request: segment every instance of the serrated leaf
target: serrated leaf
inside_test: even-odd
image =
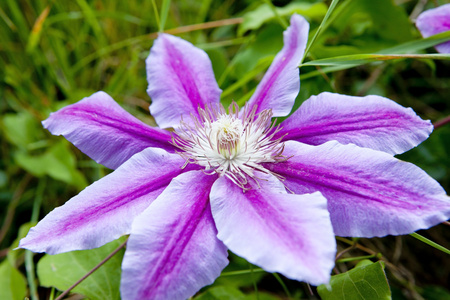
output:
[[[384,266],[382,262],[370,263],[366,260],[363,264],[359,264],[353,269],[344,273],[332,276],[329,285],[321,285],[316,289],[323,300],[367,300],[371,299],[375,300],[391,299],[391,292],[384,270]]]
[[[49,287],[53,286],[62,291],[67,289],[86,274],[118,247],[123,242],[122,238],[95,249],[79,251],[75,251],[54,255],[46,255],[38,262],[37,267],[38,277],[42,286]],[[120,288],[121,264],[124,251],[123,249],[102,266],[77,286],[71,291],[84,295],[92,300],[112,299],[120,299]]]
[[[27,294],[27,288],[26,281],[23,275],[17,270],[12,266],[8,260],[4,260],[0,265],[0,299],[23,300]]]

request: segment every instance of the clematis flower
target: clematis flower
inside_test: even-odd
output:
[[[416,25],[421,33],[425,38],[436,34],[450,30],[450,4],[447,4],[425,11],[419,15],[416,21]],[[450,53],[450,41],[434,46],[438,52],[445,53]]]
[[[450,217],[450,200],[440,185],[415,165],[397,159],[392,155],[404,152],[425,140],[432,131],[431,123],[420,118],[412,110],[380,96],[355,97],[326,93],[307,99],[300,108],[278,126],[271,118],[289,115],[300,87],[298,66],[304,53],[310,24],[302,17],[294,14],[290,26],[284,33],[284,46],[276,57],[251,98],[241,111],[234,103],[226,110],[219,104],[220,90],[215,80],[210,61],[205,52],[177,37],[162,33],[155,42],[147,60],[148,92],[152,99],[151,112],[160,128],[175,128],[173,133],[146,125],[126,112],[102,91],[51,114],[42,124],[55,135],[62,135],[97,162],[116,170],[90,186],[42,219],[19,244],[21,248],[52,254],[75,250],[96,248],[125,234],[130,234],[122,266],[121,294],[124,299],[183,299],[194,295],[200,288],[213,282],[227,264],[227,249],[270,272],[278,272],[289,278],[317,285],[329,282],[336,251],[334,234],[342,236],[365,237],[406,234],[438,224]]]

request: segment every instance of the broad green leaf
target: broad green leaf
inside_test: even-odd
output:
[[[450,292],[449,290],[439,286],[429,286],[425,287],[421,293],[421,295],[425,298],[423,299],[432,300],[446,300],[450,299]]]
[[[323,3],[315,3],[295,2],[287,5],[283,7],[277,7],[276,10],[279,16],[283,17],[285,16],[289,16],[295,13],[300,14],[310,19],[315,19],[319,20],[326,14],[327,10],[327,6]],[[259,28],[265,23],[271,20],[276,18],[270,6],[266,4],[262,4],[254,10],[247,13],[243,15],[244,21],[239,27],[238,31],[238,35],[241,36],[248,30],[254,30]]]
[[[352,0],[345,5],[341,5],[342,9],[335,12],[339,14],[332,22],[332,26],[338,29],[342,34],[348,34],[349,28],[352,34],[353,42],[358,43],[358,39],[365,40],[376,38],[378,39],[378,43],[383,42],[387,42],[396,43],[403,42],[413,39],[410,20],[403,8],[395,4],[394,0],[379,0],[375,1],[359,0]]]
[[[441,181],[441,184],[448,186],[448,180],[446,183],[444,178],[447,178],[450,173],[450,127],[444,126],[433,132],[430,137],[418,146],[398,156],[399,159],[414,163],[425,171],[434,178]]]
[[[5,114],[2,119],[3,126],[0,126],[3,128],[6,138],[13,144],[18,147],[25,148],[30,144],[37,141],[40,133],[38,124],[31,114],[23,112],[16,114]]]
[[[48,149],[44,154],[38,155],[31,155],[25,152],[17,152],[15,155],[15,160],[17,164],[35,176],[40,177],[44,175],[48,175],[55,179],[60,180],[73,185],[82,190],[87,184],[85,179],[81,172],[76,169],[76,161],[74,156],[68,146],[68,143],[64,141],[60,141]]]
[[[37,272],[41,285],[47,287],[53,286],[62,291],[67,289],[86,274],[118,247],[123,242],[122,238],[96,249],[80,251],[75,251],[54,255],[45,255],[38,263],[37,268]],[[124,252],[123,249],[72,290],[75,293],[79,293],[84,295],[92,300],[112,299],[120,299],[120,290],[119,292],[121,269],[121,263]]]
[[[450,54],[356,54],[354,55],[348,55],[335,57],[324,59],[315,60],[304,63],[300,66],[330,66],[349,65],[356,66],[378,61],[393,60],[403,59],[407,58],[420,59],[431,59],[446,60],[450,60]]]
[[[338,53],[343,54],[341,48],[344,46],[352,51],[346,54],[367,53],[373,53],[385,48],[409,41],[413,38],[413,30],[409,19],[402,7],[396,5],[393,0],[379,0],[375,1],[359,0],[354,0],[350,1],[344,1],[338,6],[318,38],[318,40],[311,49],[312,56],[316,58],[324,58],[338,55]]]
[[[245,50],[240,51],[234,58],[232,64],[234,68],[234,74],[238,79],[255,68],[259,61],[269,56],[275,56],[277,52],[281,50],[283,45],[282,35],[283,29],[279,24],[270,24],[260,31],[255,37],[254,41],[245,48]]]
[[[23,300],[27,294],[27,288],[26,281],[23,275],[17,270],[12,266],[8,260],[4,260],[4,261],[0,263],[0,299]]]
[[[367,260],[364,260],[353,269],[344,273],[332,276],[329,285],[321,285],[316,289],[323,300],[369,300],[371,299],[376,300],[391,299],[391,292],[384,270],[384,264],[380,261],[373,263]]]

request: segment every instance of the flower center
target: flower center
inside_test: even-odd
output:
[[[256,107],[249,112],[244,110],[240,115],[238,105],[234,103],[229,106],[228,114],[221,104],[217,109],[213,108],[199,109],[199,118],[193,117],[189,123],[182,120],[180,125],[172,139],[175,146],[182,150],[179,154],[187,160],[185,166],[189,163],[194,163],[203,167],[208,174],[219,174],[219,176],[226,176],[239,186],[245,189],[249,178],[257,180],[257,171],[278,176],[265,168],[262,163],[283,161],[287,159],[282,153],[284,148],[281,138],[273,139],[280,128],[271,122],[272,110],[265,110],[256,114]]]

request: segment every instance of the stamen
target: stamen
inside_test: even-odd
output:
[[[281,130],[276,124],[276,120],[271,121],[272,114],[271,110],[264,110],[257,114],[255,106],[249,111],[246,106],[242,114],[239,114],[239,107],[234,101],[228,108],[228,114],[222,104],[215,107],[198,108],[198,118],[192,115],[190,123],[181,118],[180,127],[172,137],[172,144],[181,150],[180,154],[186,161],[183,168],[188,164],[194,163],[204,167],[204,174],[217,174],[221,176],[226,176],[233,182],[244,190],[248,190],[248,178],[254,179],[257,184],[260,179],[254,171],[274,175],[280,179],[284,178],[264,168],[261,163],[286,161],[288,157],[282,155],[284,148],[282,137],[274,140],[272,139]]]

